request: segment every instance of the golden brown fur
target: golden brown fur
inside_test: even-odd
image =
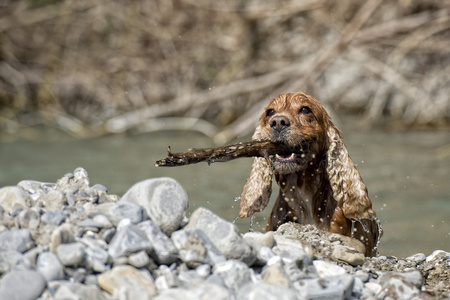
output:
[[[292,153],[281,153],[268,159],[262,158],[255,158],[250,176],[242,194],[242,203],[249,199],[256,204],[250,213],[240,213],[245,216],[264,209],[270,199],[272,172],[281,189],[267,224],[267,230],[275,230],[282,224],[289,221],[305,224],[314,224],[319,228],[359,239],[366,245],[366,256],[375,256],[381,230],[367,192],[367,189],[353,163],[341,138],[338,130],[321,104],[311,96],[300,92],[281,95],[272,100],[261,117],[261,122],[254,134],[253,139],[269,140],[278,143],[287,145],[292,149]]]

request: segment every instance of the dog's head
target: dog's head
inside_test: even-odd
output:
[[[316,161],[322,159],[321,155],[326,147],[327,137],[327,132],[329,125],[329,117],[327,113],[320,103],[315,99],[303,93],[300,92],[281,95],[273,99],[267,107],[261,117],[261,122],[252,138],[256,139],[267,140],[288,146],[289,151],[276,154],[272,160],[273,170],[282,174],[287,174],[299,171],[305,168],[308,164],[312,164]]]

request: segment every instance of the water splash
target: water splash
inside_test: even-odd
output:
[[[249,232],[254,232],[253,225],[254,220],[254,216],[253,214],[250,218],[250,223]]]
[[[355,226],[356,221],[353,219],[351,219],[351,238],[354,238]]]

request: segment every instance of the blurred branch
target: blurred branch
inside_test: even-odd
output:
[[[359,9],[349,24],[343,30],[338,40],[318,53],[315,60],[304,69],[297,69],[297,75],[293,78],[299,77],[299,79],[290,81],[281,88],[280,91],[296,91],[306,85],[306,81],[312,81],[319,76],[326,66],[331,61],[345,48],[360,29],[383,0],[370,0]],[[267,100],[261,100],[257,106],[243,115],[230,125],[216,135],[215,140],[218,143],[223,143],[228,141],[239,135],[246,135],[252,131],[253,127],[249,120],[256,120],[258,116],[266,105]]]

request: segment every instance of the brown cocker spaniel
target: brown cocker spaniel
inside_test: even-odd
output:
[[[255,158],[250,175],[241,196],[241,208],[240,217],[247,217],[258,211],[263,210],[269,201],[273,174],[280,187],[280,191],[268,221],[267,230],[275,230],[282,224],[290,221],[302,224],[312,224],[321,229],[355,238],[363,242],[366,247],[366,256],[373,256],[377,254],[377,247],[382,231],[368,195],[367,189],[351,159],[336,127],[319,101],[303,92],[279,95],[267,106],[261,118],[261,122],[253,136],[253,140],[266,140],[282,144],[289,147],[289,151],[265,158]]]

